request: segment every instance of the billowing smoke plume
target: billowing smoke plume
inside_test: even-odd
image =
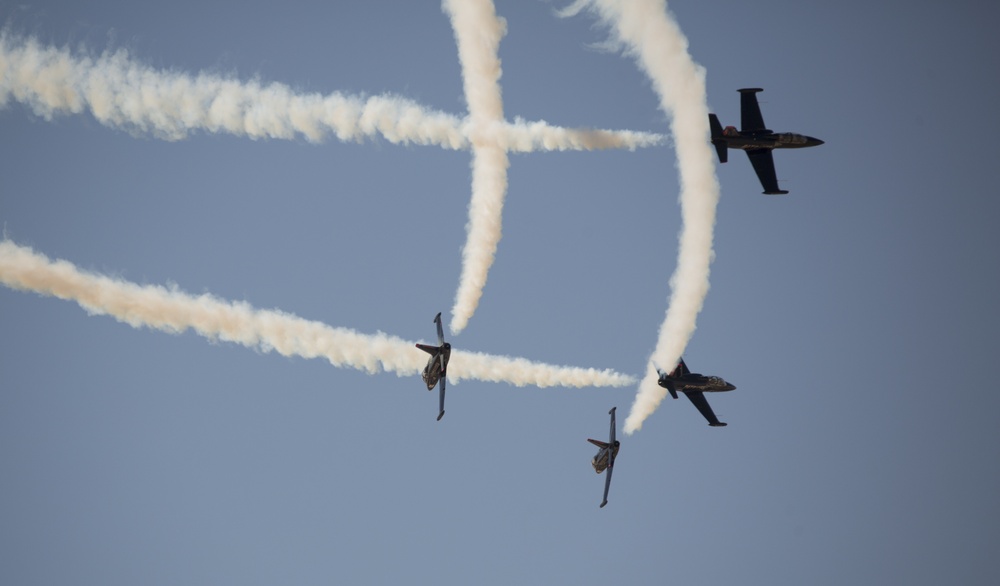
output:
[[[366,335],[347,329],[333,327],[276,310],[258,310],[244,302],[228,302],[207,294],[192,296],[177,289],[151,285],[144,286],[83,271],[67,261],[51,259],[5,239],[0,242],[0,282],[8,287],[74,301],[92,314],[107,315],[138,328],[143,326],[171,333],[181,333],[190,329],[207,338],[237,343],[266,352],[273,350],[283,355],[310,358],[324,357],[336,367],[350,367],[373,373],[383,370],[402,376],[420,373],[427,355],[415,348],[413,343],[387,334]],[[522,359],[453,350],[448,372],[450,380],[472,379],[544,387],[626,386],[635,382],[634,378],[612,371],[547,365]]]
[[[502,213],[507,187],[507,170],[509,163],[506,151],[488,139],[481,131],[503,123],[503,108],[499,80],[502,73],[498,52],[500,40],[506,32],[506,22],[496,14],[492,0],[444,0],[443,8],[449,14],[456,39],[470,121],[472,149],[472,191],[467,228],[467,238],[462,255],[462,269],[452,313],[450,328],[453,333],[461,333],[477,308],[502,234]]]
[[[449,149],[470,149],[472,134],[504,151],[631,149],[659,144],[663,136],[641,132],[569,129],[520,120],[488,128],[475,127],[469,120],[426,108],[410,100],[394,95],[359,97],[336,92],[325,95],[317,93],[299,94],[281,83],[246,82],[204,73],[193,76],[183,73],[156,70],[133,60],[125,50],[107,52],[97,57],[77,56],[65,50],[39,44],[35,39],[21,39],[0,31],[0,108],[13,100],[27,105],[38,115],[48,119],[56,115],[88,112],[107,126],[174,140],[186,137],[193,131],[230,134],[249,138],[302,139],[319,143],[332,135],[342,141],[360,141],[380,136],[391,143],[433,145]]]
[[[714,154],[710,145],[704,69],[693,62],[687,50],[688,42],[662,0],[579,0],[563,13],[570,16],[585,8],[593,9],[611,29],[614,39],[623,44],[650,78],[660,99],[661,108],[671,116],[671,131],[675,140],[681,186],[680,199],[683,220],[676,270],[670,281],[672,292],[665,320],[660,329],[658,342],[650,360],[669,370],[678,362],[696,327],[696,319],[702,307],[709,288],[709,269],[713,256],[712,242],[719,188],[715,173]],[[655,371],[648,367],[625,425],[626,434],[640,429],[645,419],[654,412],[666,395],[666,390],[658,386]]]

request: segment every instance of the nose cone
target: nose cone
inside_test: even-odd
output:
[[[731,391],[736,389],[736,386],[730,383],[726,382],[725,386],[723,390],[727,391]]]
[[[818,146],[824,144],[824,141],[813,137],[807,137],[807,146]]]

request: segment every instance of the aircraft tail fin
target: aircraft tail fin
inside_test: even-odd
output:
[[[654,363],[654,367],[655,367],[659,377],[658,384],[667,389],[672,398],[677,399],[678,397],[677,392],[673,384],[669,379],[671,376],[677,376],[678,370],[677,368],[669,374],[664,372]]]
[[[723,129],[716,115],[710,113],[709,115],[712,143],[715,146],[720,163],[726,163],[728,159],[728,149],[726,143],[722,138],[723,134]]]
[[[681,376],[685,375],[690,374],[690,371],[686,365],[682,357],[681,357],[678,364],[676,372]]]

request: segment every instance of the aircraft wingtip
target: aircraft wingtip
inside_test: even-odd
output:
[[[446,413],[443,411],[441,411],[437,418],[437,421],[440,421],[444,415]]]
[[[599,508],[604,508],[608,503],[608,501],[606,500],[601,503]]]

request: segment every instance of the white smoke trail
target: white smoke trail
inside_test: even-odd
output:
[[[38,115],[48,119],[58,114],[89,112],[102,124],[172,140],[182,139],[195,130],[255,138],[291,139],[301,137],[311,142],[323,142],[331,134],[341,141],[359,141],[379,136],[395,144],[437,145],[447,149],[468,149],[472,128],[468,120],[426,108],[400,96],[384,95],[364,98],[335,92],[324,96],[318,93],[300,94],[280,83],[245,82],[203,73],[193,76],[182,73],[159,71],[132,60],[126,51],[107,52],[95,58],[76,56],[65,50],[39,44],[34,38],[18,39],[0,31],[0,108],[12,99],[28,106]],[[492,130],[483,137],[506,150],[525,152],[539,150],[581,150],[623,148],[633,149],[662,143],[662,135],[628,131],[570,129],[519,120]]]
[[[678,362],[696,327],[696,321],[709,288],[709,268],[714,255],[712,245],[719,185],[715,175],[714,154],[709,142],[708,111],[703,68],[694,62],[688,52],[688,41],[667,8],[665,0],[579,0],[562,13],[566,15],[576,14],[584,8],[591,8],[610,27],[616,40],[623,43],[652,81],[664,111],[671,115],[671,131],[675,139],[681,187],[680,196],[683,224],[680,236],[677,266],[670,282],[672,294],[651,360],[668,370]],[[624,426],[628,435],[640,429],[645,419],[654,412],[666,395],[666,390],[658,386],[655,371],[648,367]]]
[[[171,333],[181,333],[190,328],[206,338],[233,342],[266,352],[273,350],[285,356],[323,357],[336,367],[350,367],[373,373],[383,370],[394,372],[401,376],[420,373],[427,356],[408,341],[382,333],[367,335],[348,329],[333,327],[276,310],[258,310],[244,302],[228,302],[207,294],[192,296],[177,289],[150,285],[144,286],[83,271],[65,260],[54,260],[5,239],[0,242],[0,282],[8,287],[75,301],[91,314],[111,316],[136,328],[147,327]],[[547,365],[523,359],[453,350],[448,372],[450,380],[472,379],[544,387],[624,386],[635,383],[635,378],[612,371]]]
[[[443,9],[449,14],[456,39],[470,121],[473,154],[472,165],[472,195],[469,207],[469,221],[467,225],[467,238],[462,254],[462,269],[452,311],[450,329],[455,335],[463,330],[478,306],[502,233],[502,213],[507,187],[507,170],[509,163],[507,152],[485,137],[485,129],[503,124],[503,108],[499,81],[502,71],[498,53],[500,40],[506,34],[506,21],[497,16],[492,0],[444,0]]]

